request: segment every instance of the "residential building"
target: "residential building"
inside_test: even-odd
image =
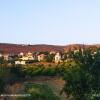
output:
[[[50,54],[56,54],[56,52],[55,51],[51,51]]]
[[[56,53],[55,58],[55,63],[57,63],[61,62],[61,54],[60,53]]]
[[[0,54],[0,58],[1,57],[4,55]]]
[[[24,53],[22,52],[20,52],[19,55],[20,56],[22,57],[23,55],[24,57]]]
[[[34,60],[33,54],[30,52],[28,52],[28,53],[20,58],[20,59],[24,61],[25,59],[25,61],[28,60]]]
[[[18,64],[25,65],[27,63],[24,61],[15,61],[16,66]]]
[[[9,58],[9,54],[3,54],[4,60],[7,60],[8,62]]]
[[[42,54],[38,55],[38,61],[43,61],[45,58],[45,54]]]

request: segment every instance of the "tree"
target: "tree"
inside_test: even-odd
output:
[[[62,64],[62,68],[63,74],[62,74],[65,81],[65,84],[63,89],[61,93],[64,91],[65,91],[66,95],[67,95],[69,100],[96,100],[94,99],[98,97],[97,96],[100,92],[100,51],[98,48],[95,52],[97,53],[93,53],[91,49],[87,49],[81,50],[80,48],[79,52],[75,53],[72,52],[70,55],[70,58],[74,59],[72,60],[74,61],[70,61],[66,63]],[[100,99],[99,96],[98,98]]]
[[[1,95],[4,91],[4,88],[5,84],[3,80],[0,78],[0,93]]]
[[[55,55],[53,54],[48,54],[47,58],[46,56],[46,61],[48,62],[52,62],[54,58]]]

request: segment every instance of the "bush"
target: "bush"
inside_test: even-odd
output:
[[[25,85],[24,93],[27,94],[27,93],[31,95],[30,96],[23,98],[18,98],[18,100],[60,100],[60,98],[54,94],[52,90],[50,90],[52,89],[47,86],[49,85],[41,84],[37,84],[33,83],[35,84],[31,83],[27,83],[27,85]]]
[[[53,76],[57,75],[57,67],[53,66],[49,66],[39,65],[32,65],[34,66],[30,65],[26,65],[22,66],[23,65],[18,65],[14,67],[12,67],[11,72],[12,74],[13,72],[16,76],[21,77],[30,76],[31,77],[39,75]]]

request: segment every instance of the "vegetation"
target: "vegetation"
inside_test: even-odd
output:
[[[17,76],[19,77],[23,77],[27,76],[32,77],[38,75],[44,75],[49,76],[53,76],[57,75],[57,72],[58,70],[56,66],[52,66],[50,65],[46,66],[39,64],[41,65],[16,65],[16,66],[11,68],[11,73],[13,73]]]
[[[60,100],[60,98],[55,95],[51,89],[51,88],[48,87],[48,85],[40,84],[31,83],[27,83],[25,86],[24,93],[26,94],[30,94],[30,96],[18,98],[18,100]]]
[[[57,65],[44,65],[40,64],[32,65],[34,64],[18,65],[14,65],[11,67],[10,68],[10,73],[13,73],[18,79],[19,77],[26,78],[30,78],[38,75],[51,76],[55,76],[59,75],[62,76],[65,81],[65,84],[61,92],[61,95],[64,91],[65,92],[68,100],[99,100],[100,98],[100,49],[93,49],[89,48],[91,49],[79,49],[79,51],[73,52],[75,51],[68,52],[70,53],[65,53],[63,57],[63,63],[61,63]],[[46,86],[38,84],[34,84],[30,86],[25,88],[25,92],[28,93],[30,93],[32,96],[30,98],[25,100],[60,100],[56,98],[52,92],[48,87],[46,89]],[[0,59],[0,92],[1,94],[4,90],[4,79],[1,77],[4,77],[5,73],[5,69],[7,72],[7,61],[5,61],[3,57],[1,58]],[[49,54],[46,52],[44,53],[49,55],[48,56],[47,59],[46,57],[47,62],[52,62],[54,55]],[[49,92],[44,92],[47,91]],[[31,61],[30,62],[31,64]],[[50,96],[51,95],[53,96]]]
[[[48,54],[48,56],[46,58],[46,62],[52,62],[54,60],[54,56],[56,55],[53,54]]]
[[[62,67],[61,72],[65,81],[65,84],[63,90],[60,92],[62,93],[64,91],[66,94],[68,98],[68,100],[97,100],[97,99],[99,100],[100,98],[99,93],[100,95],[100,51],[98,48],[96,52],[97,53],[93,53],[91,49],[86,49],[88,50],[80,50],[79,52],[75,53],[72,52],[69,58],[70,59],[71,59],[71,61],[69,60],[70,61],[61,65]],[[72,62],[72,58],[73,60]]]
[[[0,93],[1,95],[4,91],[4,88],[5,84],[2,78],[0,78]]]
[[[0,65],[0,93],[1,95],[4,91],[5,83],[3,79],[6,73],[7,73],[7,69],[1,64]]]

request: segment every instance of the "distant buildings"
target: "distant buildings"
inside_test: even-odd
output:
[[[25,65],[27,61],[34,60],[33,54],[30,52],[29,52],[25,54],[22,52],[20,53],[19,54],[19,60],[17,60],[16,59],[15,64],[20,64]]]
[[[1,57],[5,58],[3,59],[6,60],[12,63],[12,62],[16,64],[22,64],[23,65],[35,62],[47,62],[45,61],[49,62],[53,62],[57,64],[63,62],[63,61],[66,62],[74,60],[70,57],[70,54],[71,52],[70,53],[68,52],[59,53],[61,52],[50,51],[52,52],[32,52],[34,53],[30,52],[25,53],[21,52],[19,54],[15,54],[11,53],[13,54],[9,54],[5,53],[5,54],[0,53],[0,57]],[[72,50],[73,55],[74,54],[76,54],[81,51],[82,55],[84,52],[84,50],[82,49],[74,49],[76,50]],[[98,52],[95,51],[93,51],[91,55],[94,55]]]
[[[3,59],[7,61],[15,62],[16,65],[19,64],[25,65],[27,63],[33,62],[37,61],[35,62],[40,61],[38,62],[42,61],[40,62],[44,61],[48,61],[49,58],[51,61],[52,63],[52,61],[56,63],[62,62],[61,61],[62,58],[60,53],[58,51],[58,53],[53,51],[48,53],[42,52],[44,53],[40,52],[32,53],[30,52],[26,53],[20,52],[20,53],[15,55],[13,54],[0,54],[0,58],[1,57],[5,58]]]

